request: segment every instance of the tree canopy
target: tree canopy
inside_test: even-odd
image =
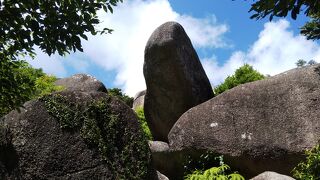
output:
[[[244,65],[237,69],[233,75],[227,77],[224,82],[215,88],[214,89],[214,93],[217,94],[215,95],[220,94],[225,91],[232,88],[244,83],[251,82],[258,80],[264,79],[265,78],[264,75],[253,69],[253,67],[248,64],[244,64]]]
[[[21,106],[25,102],[29,100],[43,95],[49,93],[63,89],[61,87],[53,85],[56,80],[55,76],[50,76],[46,74],[40,69],[36,69],[31,67],[27,62],[23,61],[12,61],[0,60],[0,95],[0,117],[6,114],[12,110]]]
[[[299,59],[296,63],[297,68],[298,67],[302,67],[308,65],[313,65],[317,63],[316,61],[312,59],[308,61],[308,62],[303,59]]]
[[[61,0],[57,1],[35,0],[22,1],[16,0],[2,0],[0,3],[0,60],[7,58],[14,61],[20,55],[35,55],[34,47],[37,46],[43,51],[49,55],[53,54],[57,52],[60,55],[78,50],[83,51],[81,43],[81,39],[88,39],[85,33],[90,33],[94,35],[98,33],[109,33],[113,30],[106,28],[99,30],[94,26],[100,23],[96,12],[102,9],[106,12],[113,12],[112,7],[118,5],[116,4],[123,1],[121,0]]]
[[[301,29],[301,34],[306,35],[307,39],[311,39],[315,40],[320,39],[320,1],[316,0],[263,0],[259,0],[251,5],[249,12],[255,12],[251,17],[253,19],[261,19],[269,16],[270,21],[275,17],[286,17],[289,13],[292,19],[296,19],[298,15],[302,12],[307,16],[312,19],[304,25]]]
[[[13,0],[0,0],[0,95],[0,117],[11,110],[20,106],[26,101],[37,96],[56,90],[53,84],[55,78],[44,74],[41,70],[31,68],[25,61],[21,61],[24,55],[34,56],[35,52],[34,47],[38,47],[48,55],[56,53],[63,55],[72,51],[83,51],[81,43],[81,39],[88,39],[87,34],[91,33],[93,35],[107,33],[111,33],[112,29],[106,28],[97,30],[96,25],[100,23],[97,13],[100,10],[113,13],[113,7],[123,0],[61,0],[57,1],[37,0],[29,0],[25,1]]]

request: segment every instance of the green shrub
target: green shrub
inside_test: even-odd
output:
[[[36,93],[35,91],[35,97],[39,97],[44,95],[63,90],[65,88],[62,86],[57,86],[54,84],[57,79],[55,76],[44,74],[44,75],[36,79],[35,84]]]
[[[236,172],[231,172],[231,170],[229,166],[225,164],[223,159],[223,155],[218,155],[214,153],[211,151],[206,151],[206,152],[202,154],[198,157],[199,156],[187,156],[186,161],[182,164],[184,164],[184,171],[185,177],[184,175],[185,180],[244,180],[243,176]]]
[[[245,64],[239,68],[235,71],[234,75],[230,76],[227,77],[224,82],[215,88],[214,89],[214,93],[217,94],[215,95],[220,94],[225,91],[232,88],[244,83],[251,82],[263,79],[265,78],[264,75],[253,69],[253,67],[247,64]]]
[[[117,97],[118,98],[124,102],[130,107],[134,106],[133,105],[133,98],[128,96],[124,93],[122,93],[122,90],[118,88],[110,88],[112,89],[108,89],[108,94],[111,96]]]
[[[54,82],[55,77],[51,76],[47,76],[41,69],[37,69],[32,67],[25,61],[10,61],[5,59],[0,61],[0,97],[0,117],[6,114],[12,110],[17,109],[23,105],[27,101],[40,96],[47,93],[61,89],[60,87],[55,87]]]
[[[300,163],[293,169],[292,174],[293,172],[293,177],[297,179],[298,180],[320,180],[320,145],[318,145],[313,148],[309,150],[308,149],[305,153],[307,157],[305,161]]]
[[[204,171],[198,170],[194,171],[193,173],[186,176],[185,175],[185,180],[245,180],[244,177],[236,172],[229,174],[226,173],[226,171],[230,170],[230,167],[228,165],[224,164],[223,164],[218,167],[213,167]]]
[[[148,140],[152,140],[153,138],[150,130],[145,118],[144,111],[145,110],[141,107],[139,107],[135,110],[139,120],[139,122],[141,126],[144,133]]]

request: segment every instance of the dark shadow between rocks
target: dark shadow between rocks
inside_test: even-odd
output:
[[[7,175],[8,176],[10,177],[13,173],[14,174],[18,177],[20,177],[18,170],[19,158],[17,153],[12,143],[11,142],[11,136],[10,132],[7,127],[6,127],[2,124],[0,124],[0,171],[0,175],[1,179],[6,179]]]
[[[17,153],[14,148],[12,144],[9,144],[5,146],[0,146],[0,153],[1,151],[0,157],[0,161],[4,167],[5,169],[4,171],[8,173],[10,175],[12,174],[14,170],[18,167],[19,159]]]

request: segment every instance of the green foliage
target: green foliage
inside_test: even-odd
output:
[[[152,140],[153,138],[151,132],[147,123],[146,120],[144,113],[144,109],[141,107],[139,107],[135,110],[139,120],[140,126],[141,126],[144,133],[148,140]]]
[[[296,63],[297,68],[298,67],[302,67],[308,65],[313,65],[317,63],[315,60],[309,60],[308,62],[303,59],[299,59]]]
[[[315,60],[312,59],[308,61],[308,65],[313,65],[317,63]]]
[[[298,67],[302,67],[306,65],[307,63],[305,60],[301,59],[299,59],[296,63],[297,68]]]
[[[44,75],[37,78],[35,82],[35,87],[36,91],[35,93],[35,97],[43,96],[44,95],[63,90],[65,88],[62,86],[57,86],[54,84],[57,79],[55,76],[44,74]]]
[[[317,14],[315,13],[310,15],[311,20],[304,25],[301,29],[301,34],[305,35],[307,38],[308,39],[314,39],[312,40],[320,39],[320,12],[317,12]]]
[[[132,107],[133,103],[133,98],[126,95],[127,94],[122,93],[122,90],[118,88],[110,88],[112,89],[108,89],[108,94],[111,96],[117,97],[118,98],[124,102],[130,107]]]
[[[50,1],[42,1],[36,0],[20,1],[4,0],[0,2],[0,83],[0,117],[13,109],[18,107],[35,95],[35,79],[41,76],[35,72],[42,73],[42,71],[33,69],[26,67],[25,62],[17,60],[27,55],[34,57],[35,53],[34,47],[38,46],[43,51],[49,55],[56,53],[63,55],[77,50],[82,51],[81,39],[88,40],[87,33],[94,35],[98,33],[111,33],[111,29],[105,28],[99,31],[96,27],[100,22],[96,13],[102,9],[106,12],[113,12],[113,7],[123,0],[72,0]],[[41,95],[54,90],[56,88],[50,85],[50,78],[44,78],[37,81],[37,87],[44,88],[41,92],[36,91]],[[43,87],[44,85],[48,85],[52,87]]]
[[[226,171],[230,170],[230,168],[229,166],[225,164],[222,164],[218,167],[213,167],[204,171],[198,170],[194,171],[192,174],[188,174],[185,178],[187,180],[245,180],[243,176],[236,172],[229,174],[226,173]]]
[[[215,88],[214,89],[215,95],[220,94],[225,91],[232,88],[244,83],[251,82],[263,79],[265,78],[264,75],[253,69],[253,67],[247,64],[245,64],[236,70],[234,75],[230,76],[227,77],[224,82]]]
[[[290,13],[292,19],[296,19],[299,13],[303,11],[305,15],[310,17],[311,21],[305,24],[301,29],[301,33],[307,37],[307,39],[311,39],[315,40],[320,38],[320,1],[314,0],[289,0],[291,1],[285,0],[259,0],[252,4],[249,12],[253,11],[255,13],[250,17],[253,19],[260,19],[264,18],[268,16],[270,21],[275,17],[286,17]]]
[[[184,171],[185,177],[183,177],[187,180],[244,180],[243,176],[236,172],[231,172],[231,170],[229,166],[224,163],[223,157],[222,155],[218,156],[218,155],[210,151],[206,151],[206,152],[202,154],[198,157],[192,156],[189,155],[184,163]]]
[[[210,151],[205,151],[207,152],[203,153],[199,156],[193,157],[195,156],[190,156],[190,155],[186,157],[183,163],[184,169],[184,174],[186,175],[191,173],[195,171],[196,170],[204,170],[214,166],[218,166],[223,163],[223,159],[222,156],[218,156],[218,155]]]
[[[54,85],[55,77],[46,75],[41,69],[36,69],[31,67],[27,62],[23,61],[10,61],[3,59],[0,63],[0,95],[0,117],[6,114],[12,110],[22,106],[23,103],[33,98],[35,98],[47,93],[52,93],[50,92],[61,90],[63,87],[58,87]]]
[[[19,54],[36,55],[33,47],[37,46],[43,51],[49,55],[53,54],[57,52],[61,55],[77,50],[82,51],[81,38],[86,40],[88,39],[86,35],[88,32],[95,36],[98,33],[109,33],[113,30],[106,28],[100,31],[95,26],[101,22],[98,18],[97,12],[102,9],[106,12],[110,12],[113,13],[113,7],[123,0],[71,0],[49,1],[30,0],[26,1],[20,1],[2,0],[0,3],[0,58],[1,60],[5,58],[16,60]]]
[[[22,61],[8,61],[5,59],[0,61],[0,83],[1,81],[0,88],[0,117],[4,115],[13,109],[18,107],[28,100],[32,94],[34,85],[34,80],[36,77],[30,75],[26,76],[29,69],[25,68],[26,64]],[[23,69],[23,71],[19,72]]]
[[[63,130],[70,131],[80,131],[80,135],[86,142],[90,146],[97,148],[107,164],[113,172],[115,177],[114,179],[131,179],[135,180],[146,179],[148,171],[148,166],[151,160],[149,149],[145,137],[142,132],[133,132],[123,119],[119,118],[119,115],[112,112],[109,104],[111,99],[107,97],[103,99],[91,102],[87,104],[79,104],[68,101],[64,96],[57,94],[48,94],[39,99],[44,102],[48,112],[59,121],[60,126]]]
[[[293,177],[297,179],[298,180],[320,180],[320,145],[318,145],[316,146],[310,150],[307,150],[305,153],[307,157],[305,161],[300,163],[293,169],[292,174],[293,172]]]

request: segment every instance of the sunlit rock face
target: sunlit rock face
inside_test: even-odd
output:
[[[291,170],[302,160],[305,149],[310,148],[316,145],[320,137],[320,82],[319,65],[314,65],[306,67],[294,69],[266,79],[241,85],[227,91],[202,104],[192,108],[183,114],[172,128],[168,136],[170,150],[175,151],[181,151],[187,149],[198,149],[211,150],[219,154],[223,154],[226,163],[248,177],[252,177],[267,170],[289,175]]]

